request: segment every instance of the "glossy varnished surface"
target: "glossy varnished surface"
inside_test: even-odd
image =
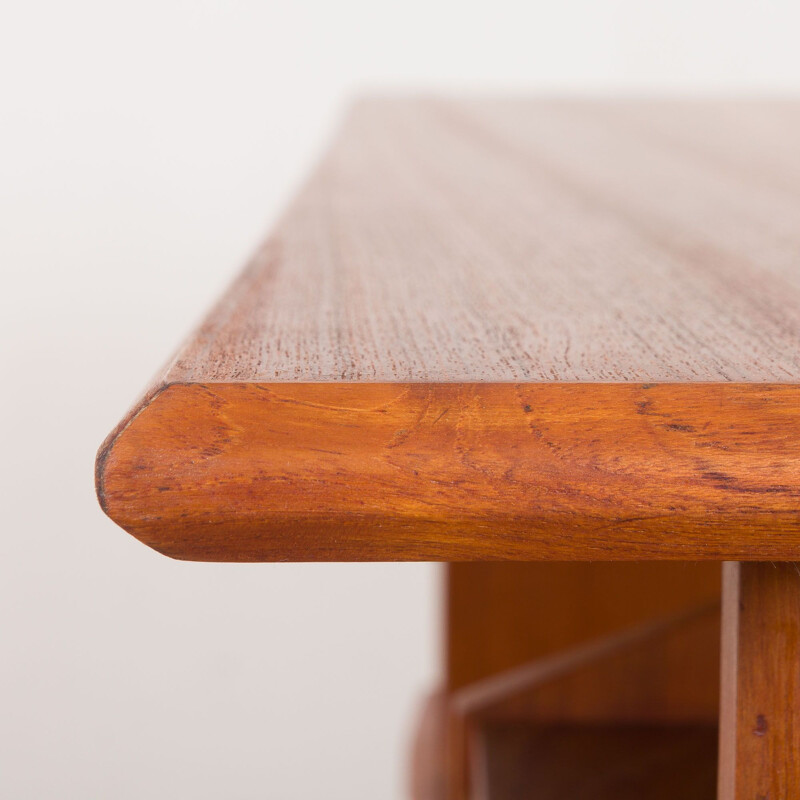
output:
[[[377,100],[356,105],[328,155],[251,264],[101,449],[98,459],[98,494],[106,513],[143,541],[174,557],[212,560],[337,559],[790,559],[800,553],[800,348],[800,273],[796,233],[800,226],[800,173],[792,144],[800,130],[800,106],[789,104]]]
[[[800,387],[585,385],[269,385],[170,385],[133,419],[102,455],[99,486],[102,503],[112,518],[153,547],[173,556],[196,559],[270,560],[403,559],[612,559],[788,557],[800,546],[797,464],[800,458]]]

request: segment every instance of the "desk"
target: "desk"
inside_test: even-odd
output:
[[[173,558],[210,561],[438,560],[447,562],[447,655],[441,687],[430,697],[415,746],[413,792],[416,798],[714,797],[787,798],[800,791],[800,552],[800,106],[785,102],[376,98],[355,103],[325,158],[242,274],[101,447],[97,461],[97,493],[106,514],[144,543]]]

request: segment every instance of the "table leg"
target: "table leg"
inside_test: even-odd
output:
[[[723,588],[719,786],[719,800],[778,800],[800,796],[800,565],[793,563],[728,562],[724,565]]]

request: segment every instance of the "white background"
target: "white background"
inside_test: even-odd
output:
[[[749,3],[711,0],[477,3],[426,0],[298,2],[100,2],[0,2],[0,333],[3,365],[0,407],[0,798],[347,798],[403,798],[406,757],[416,700],[435,680],[438,661],[438,574],[431,565],[200,565],[173,562],[148,551],[104,518],[93,497],[93,461],[96,447],[181,338],[239,267],[322,147],[346,98],[364,89],[517,90],[536,92],[796,92],[800,87],[800,5],[794,0]]]

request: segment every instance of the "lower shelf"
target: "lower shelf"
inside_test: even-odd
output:
[[[483,800],[568,800],[588,798],[592,800],[712,800],[716,797],[717,748],[717,727],[712,725],[646,726],[535,726],[517,723],[500,723],[484,728],[480,735],[474,796]]]
[[[720,619],[717,573],[700,572],[683,575],[686,590],[682,596],[675,587],[683,586],[676,571],[594,566],[578,573],[568,564],[551,574],[520,565],[519,585],[527,591],[502,594],[518,569],[490,571],[496,582],[476,594],[459,630],[472,644],[459,657],[469,680],[454,683],[450,668],[445,686],[428,699],[415,742],[412,793],[415,800],[709,800],[716,798],[720,679]],[[512,645],[521,636],[538,636],[539,651],[524,661],[520,650],[501,662],[497,642],[502,633]],[[643,601],[653,592],[666,596],[678,591],[675,607],[657,612]],[[477,636],[469,625],[488,601],[492,617]],[[592,635],[584,635],[583,621],[587,614],[598,624]],[[622,624],[617,610],[643,608]],[[614,599],[616,612],[608,612],[609,597]],[[506,597],[500,605],[485,598]]]

